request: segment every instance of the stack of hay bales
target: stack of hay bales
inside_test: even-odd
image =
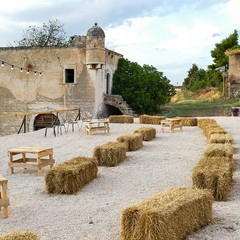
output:
[[[133,116],[127,115],[112,115],[108,117],[109,123],[133,123],[134,121],[134,120]]]
[[[40,240],[40,237],[36,234],[30,231],[27,231],[23,232],[15,232],[4,235],[5,236],[0,236],[0,240]]]
[[[93,151],[93,155],[98,161],[98,165],[103,166],[115,166],[119,164],[121,162],[126,159],[126,154],[127,148],[125,143],[117,142],[107,142],[107,143],[100,146],[95,147]]]
[[[198,122],[203,131],[203,134],[207,137],[208,143],[205,148],[204,152],[203,157],[196,166],[193,170],[192,175],[192,180],[193,186],[204,189],[210,189],[216,201],[226,201],[232,186],[233,162],[233,149],[232,144],[233,140],[232,136],[228,134],[222,127],[218,125],[216,121],[212,119],[199,119]]]
[[[140,115],[139,118],[139,122],[142,124],[154,124],[161,125],[161,120],[163,120],[167,118],[164,116],[158,116],[144,115]]]
[[[144,200],[127,208],[123,209],[122,213],[120,239],[122,240],[139,239],[149,240],[162,239],[168,240],[177,239],[182,239],[202,227],[210,223],[212,218],[212,205],[213,201],[212,196],[209,190],[204,190],[184,187],[182,188],[174,188]]]
[[[117,140],[119,142],[125,143],[126,147],[127,147],[127,151],[134,151],[140,149],[143,145],[143,135],[140,133],[128,133],[130,134],[126,134],[118,137]]]
[[[182,126],[198,126],[198,120],[197,118],[189,117],[176,117],[182,120]]]
[[[98,168],[97,167],[97,161],[95,158],[81,157],[76,157],[57,165],[56,165],[48,171],[45,177],[46,189],[48,193],[59,194],[59,193],[74,194],[78,192],[81,188],[92,180],[97,177]]]
[[[152,127],[141,127],[134,131],[134,133],[138,133],[142,134],[143,138],[143,141],[149,141],[155,138],[156,136],[156,129]]]

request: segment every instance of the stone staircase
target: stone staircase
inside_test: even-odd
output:
[[[103,101],[105,105],[109,105],[119,109],[120,112],[124,115],[130,115],[134,116],[134,111],[132,109],[122,97],[121,95],[108,95],[104,94],[103,99]]]

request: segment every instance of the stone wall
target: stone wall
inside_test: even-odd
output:
[[[229,57],[229,67],[228,78],[227,83],[228,81],[228,94],[230,98],[235,98],[240,96],[240,51],[239,49],[235,49],[235,50],[228,51],[227,54]]]
[[[104,56],[105,64],[99,69],[90,69],[86,63],[86,48],[77,46],[72,47],[52,48],[0,48],[0,59],[5,61],[4,67],[0,67],[0,91],[1,89],[0,115],[15,113],[31,112],[38,111],[45,108],[57,109],[70,108],[81,108],[82,112],[88,112],[94,115],[99,111],[103,102],[102,96],[106,91],[106,73],[110,73],[110,87],[112,87],[112,77],[117,67],[118,59],[123,56],[107,49]],[[8,133],[17,133],[16,129],[20,127],[22,119],[1,120],[0,135]],[[74,83],[65,83],[65,69],[74,69],[75,73],[75,79]],[[14,65],[14,70],[11,70],[11,65]],[[11,126],[7,131],[6,126]],[[24,69],[21,73],[20,68]],[[33,71],[37,72],[36,76]],[[41,77],[39,74],[41,71]]]

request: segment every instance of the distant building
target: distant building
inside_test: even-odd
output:
[[[0,65],[0,115],[39,111],[46,109],[81,108],[82,112],[88,112],[95,116],[100,111],[107,111],[107,107],[104,103],[104,96],[111,94],[112,86],[112,78],[117,66],[118,60],[124,56],[111,50],[105,48],[105,32],[96,24],[88,30],[86,36],[71,36],[71,46],[65,47],[43,47],[39,48],[21,47],[8,47],[0,48],[0,57],[2,68]],[[8,133],[15,133],[20,124],[19,120],[7,119],[0,119],[0,135]],[[34,131],[34,119],[37,116],[32,116],[28,121],[28,128]]]

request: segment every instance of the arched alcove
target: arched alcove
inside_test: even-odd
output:
[[[39,114],[35,117],[33,125],[33,128],[34,130],[38,130],[46,127],[46,126],[50,126],[54,124],[58,124],[59,122],[59,118],[58,120],[57,116],[52,113],[48,113],[46,114]]]

